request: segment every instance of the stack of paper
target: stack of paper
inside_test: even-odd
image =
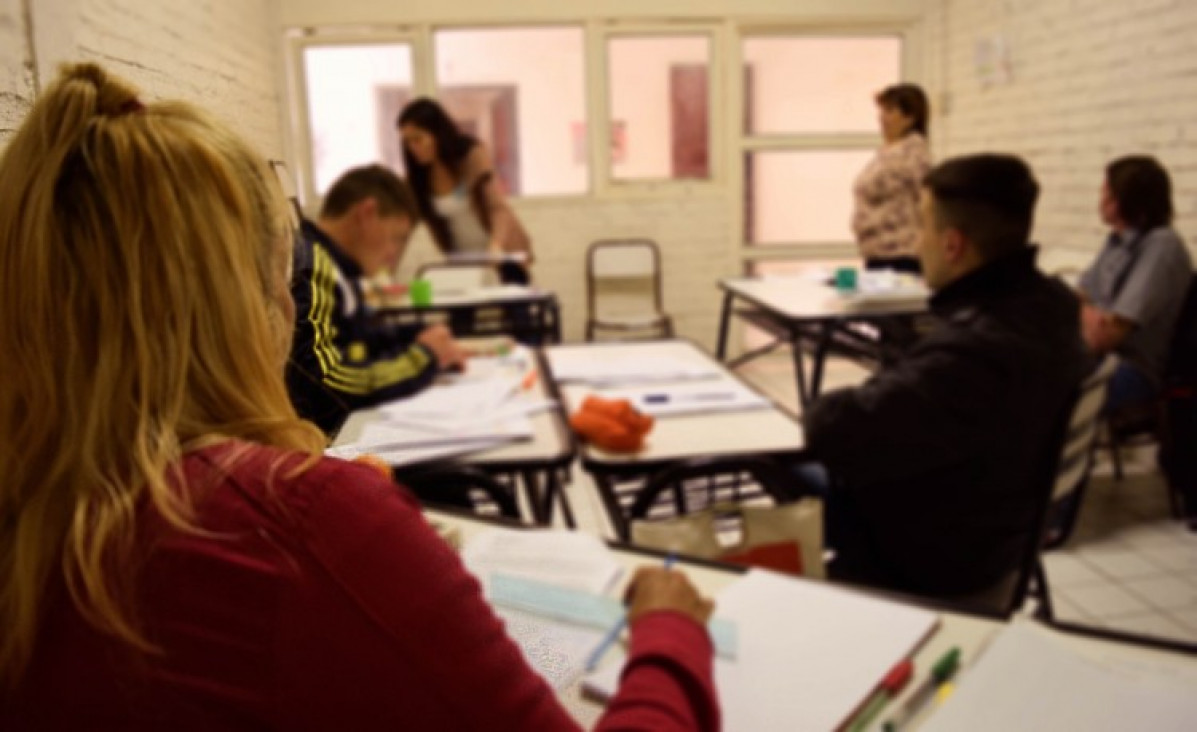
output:
[[[701,413],[744,411],[770,407],[769,401],[742,383],[729,377],[717,380],[691,381],[667,386],[607,389],[591,392],[596,396],[606,399],[626,399],[641,412],[655,417]]]
[[[895,272],[890,270],[860,272],[857,289],[841,293],[842,297],[852,303],[860,305],[906,302],[919,302],[927,299],[930,293],[922,279],[913,275]]]
[[[530,416],[553,406],[554,402],[529,396],[522,388],[527,376],[528,360],[506,358],[478,359],[465,374],[444,381],[412,397],[383,404],[376,411],[377,418],[365,425],[351,443],[338,445],[326,452],[336,457],[351,458],[364,453],[375,454],[393,465],[403,465],[483,450],[511,442],[532,439],[534,432]]]
[[[697,379],[713,379],[724,375],[717,363],[696,362],[667,356],[652,356],[597,359],[583,349],[576,355],[563,352],[554,355],[553,370],[555,379],[561,383],[580,382],[598,385],[614,385],[636,383],[656,383]]]

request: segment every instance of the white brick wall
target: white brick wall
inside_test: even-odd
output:
[[[1140,153],[1156,155],[1172,174],[1178,228],[1190,246],[1197,244],[1197,92],[1197,3],[1187,0],[1138,0],[1130,4],[1105,0],[1005,0],[1000,4],[973,0],[938,0],[928,3],[928,80],[940,113],[933,122],[932,137],[938,157],[986,150],[1015,152],[1029,160],[1043,188],[1034,236],[1047,247],[1076,250],[1088,257],[1100,244],[1104,233],[1096,212],[1098,193],[1106,162],[1122,155]],[[1008,43],[1013,73],[1010,83],[983,87],[975,70],[974,53],[977,39],[1002,34]]]
[[[27,110],[32,88],[32,74],[21,71],[31,63],[26,33],[35,37],[37,74],[44,85],[55,76],[59,62],[77,60],[95,60],[138,85],[148,98],[181,98],[205,107],[235,127],[266,156],[277,157],[282,155],[280,100],[280,42],[276,0],[38,0],[30,3],[32,28],[22,18],[20,0],[0,0],[0,59],[4,64],[0,82],[0,145]]]
[[[556,292],[561,303],[565,340],[582,340],[587,306],[585,284],[586,250],[590,243],[601,238],[644,237],[656,240],[661,250],[664,275],[664,309],[673,316],[676,333],[713,349],[721,300],[715,283],[719,278],[740,272],[731,242],[735,239],[724,193],[705,193],[666,198],[596,199],[580,203],[569,201],[545,201],[516,204],[517,213],[533,237],[535,257],[533,276],[538,284]],[[405,254],[399,276],[406,278],[422,263],[437,258],[424,232],[413,240],[412,248]]]
[[[34,95],[33,61],[27,38],[20,0],[0,0],[0,151],[11,136],[28,110]]]

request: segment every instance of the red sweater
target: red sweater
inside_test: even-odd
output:
[[[289,474],[300,458],[271,448],[228,443],[189,454],[183,466],[205,536],[173,531],[152,510],[143,511],[138,539],[146,554],[134,578],[140,625],[163,652],[145,656],[96,631],[80,617],[61,584],[49,591],[34,659],[15,694],[0,699],[0,730],[90,729],[549,730],[577,729],[546,683],[530,669],[454,553],[425,522],[414,499],[369,468],[326,458],[296,478]],[[629,664],[622,687],[597,727],[606,730],[717,730],[720,718],[712,681],[711,644],[704,629],[680,614],[658,611],[633,624]],[[218,468],[240,449],[245,452],[228,473]]]

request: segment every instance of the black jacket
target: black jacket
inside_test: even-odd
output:
[[[297,245],[291,291],[296,307],[296,327],[286,377],[290,398],[300,416],[316,423],[327,435],[338,431],[351,411],[411,394],[429,385],[437,374],[437,363],[430,349],[416,343],[417,329],[388,329],[375,325],[364,303],[360,285],[361,267],[339,251],[334,242],[314,224],[304,220],[301,241]]]
[[[809,409],[804,419],[809,448],[829,469],[834,479],[828,539],[840,553],[833,566],[838,575],[910,592],[938,595],[972,592],[992,584],[1021,561],[1043,487],[1044,474],[1033,475],[1048,446],[1059,449],[1059,429],[1084,374],[1085,354],[1079,333],[1079,306],[1077,297],[1059,281],[1045,278],[1035,267],[1035,249],[1029,247],[976,270],[939,291],[930,302],[936,326],[899,361],[859,387],[827,393]]]

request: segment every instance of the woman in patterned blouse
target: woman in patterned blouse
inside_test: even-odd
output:
[[[867,269],[890,269],[918,273],[920,268],[915,248],[919,232],[918,204],[921,181],[930,168],[930,157],[927,142],[928,103],[922,88],[912,84],[898,84],[884,89],[875,96],[884,144],[856,180],[854,186],[855,203],[852,225]]]

